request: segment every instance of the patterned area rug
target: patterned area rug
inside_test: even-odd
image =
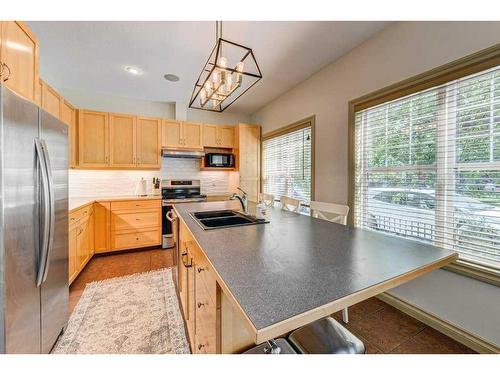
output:
[[[87,284],[80,300],[71,316],[66,330],[53,351],[56,354],[136,354],[140,353],[155,354],[182,354],[189,353],[189,346],[186,338],[182,316],[180,311],[170,268],[105,280]]]

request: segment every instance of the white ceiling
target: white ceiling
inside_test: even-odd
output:
[[[55,87],[106,93],[121,96],[154,101],[185,102],[189,100],[193,86],[215,42],[215,22],[42,22],[28,22],[40,40],[41,76]],[[223,37],[252,48],[262,71],[263,79],[229,108],[228,111],[251,114],[329,63],[343,55],[388,25],[390,22],[223,22]],[[124,71],[124,66],[137,66],[145,73],[138,77]],[[173,73],[180,77],[180,82],[168,82],[162,77],[166,73]]]

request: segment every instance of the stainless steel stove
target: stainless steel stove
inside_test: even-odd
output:
[[[176,220],[172,205],[175,204],[193,202],[201,202],[206,201],[206,195],[201,194],[201,187],[200,180],[175,180],[167,179],[161,181],[162,199],[162,224],[163,248],[176,248],[176,237],[177,237],[175,221]]]

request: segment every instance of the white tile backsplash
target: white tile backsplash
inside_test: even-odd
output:
[[[162,179],[197,179],[201,180],[202,193],[206,194],[215,193],[224,193],[229,191],[233,191],[238,184],[239,178],[238,172],[216,171],[200,171],[199,166],[199,160],[195,159],[186,159],[162,158],[162,166],[160,171],[108,170],[69,170],[69,197],[101,197],[114,196],[137,195],[139,192],[139,183],[142,177],[147,180],[147,194],[151,193],[152,183],[153,177],[159,177]]]

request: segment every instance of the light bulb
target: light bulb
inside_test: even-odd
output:
[[[232,74],[228,74],[226,78],[226,86],[227,92],[230,92],[232,88]]]
[[[202,89],[200,92],[200,96],[202,103],[205,102],[207,95],[207,91],[206,93],[205,89]]]
[[[217,85],[220,81],[220,77],[219,72],[218,70],[214,70],[212,77],[213,82]]]
[[[237,64],[236,69],[238,73],[237,74],[237,80],[238,84],[241,84],[242,80],[242,73],[244,68],[244,64],[243,61],[241,61]]]
[[[219,64],[222,68],[226,68],[227,66],[227,59],[225,57],[221,57],[219,60]]]

